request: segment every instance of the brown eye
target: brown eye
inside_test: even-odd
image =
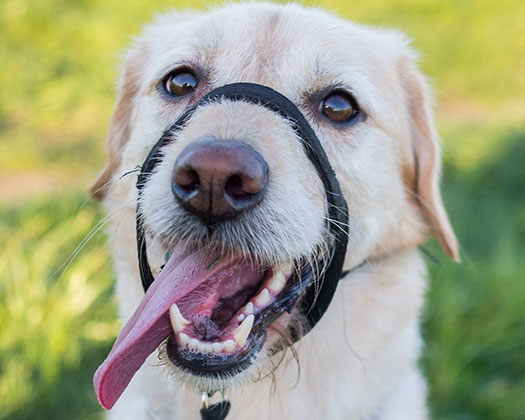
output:
[[[167,91],[171,94],[175,96],[183,96],[189,94],[193,92],[197,86],[197,80],[194,74],[190,70],[186,69],[181,69],[173,73],[167,78],[165,87]]]
[[[332,121],[341,122],[347,122],[354,118],[358,112],[358,108],[355,101],[347,92],[341,91],[333,91],[320,103],[320,112]]]

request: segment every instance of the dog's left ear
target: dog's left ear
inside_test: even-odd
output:
[[[406,57],[400,61],[400,76],[406,95],[412,144],[411,144],[414,162],[408,181],[409,187],[414,193],[422,212],[447,256],[458,262],[460,260],[457,241],[443,204],[439,188],[439,181],[441,166],[441,156],[438,136],[433,124],[426,84],[424,79],[414,63],[414,57]]]
[[[138,90],[140,72],[145,66],[147,58],[147,49],[144,43],[132,49],[125,57],[123,70],[120,79],[118,96],[106,139],[109,157],[108,162],[90,189],[90,192],[94,198],[100,199],[104,198],[111,183],[115,173],[121,162],[121,156],[125,145],[129,140],[131,129],[131,120],[134,103]]]

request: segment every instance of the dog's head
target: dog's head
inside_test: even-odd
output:
[[[295,129],[286,118],[263,104],[244,100],[217,99],[203,104],[199,101],[215,88],[240,81],[269,86],[284,95],[298,107],[318,136],[338,179],[348,206],[349,233],[345,269],[350,269],[371,258],[378,258],[422,244],[427,231],[433,231],[448,256],[458,259],[457,244],[443,207],[438,188],[440,161],[438,141],[431,120],[425,84],[414,63],[415,57],[401,34],[351,24],[324,13],[295,6],[254,4],[233,6],[205,14],[166,14],[148,27],[127,56],[116,109],[108,136],[110,160],[92,190],[113,212],[136,209],[137,193],[132,175],[121,176],[139,167],[161,136],[168,136],[157,165],[144,183],[138,206],[146,234],[152,271],[158,277],[121,334],[97,380],[101,402],[110,407],[124,388],[122,377],[131,375],[162,340],[167,343],[162,352],[200,389],[222,389],[230,377],[249,376],[250,369],[263,365],[265,360],[288,343],[290,328],[299,335],[305,314],[294,310],[301,296],[292,289],[306,272],[318,278],[330,260],[335,241],[327,228],[329,215],[324,186]],[[197,104],[190,117],[174,131],[169,129]],[[141,287],[139,277],[129,278],[129,288]]]

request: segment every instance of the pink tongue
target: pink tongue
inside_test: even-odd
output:
[[[183,246],[177,248],[156,280],[150,287],[133,315],[123,328],[111,351],[106,359],[97,370],[94,376],[94,386],[97,397],[101,405],[107,409],[111,409],[129,383],[135,373],[142,365],[146,359],[172,331],[168,313],[170,306],[179,299],[186,295],[213,275],[232,263],[232,259],[224,258],[214,263],[218,256],[202,250],[188,256]]]

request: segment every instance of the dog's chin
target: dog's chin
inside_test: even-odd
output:
[[[173,336],[168,339],[167,346],[167,355],[170,361],[185,372],[198,376],[209,378],[225,379],[236,375],[246,370],[256,359],[264,342],[264,336],[259,336],[259,339],[251,338],[245,349],[229,354],[203,354],[199,352],[192,351],[186,348],[180,348]]]
[[[292,317],[294,325],[302,325],[304,321],[301,315],[297,317],[285,313],[274,325],[279,325],[279,333],[270,327],[264,337],[248,350],[239,358],[223,358],[215,356],[198,354],[178,349],[172,335],[159,347],[159,359],[166,370],[170,378],[175,383],[184,385],[186,389],[199,393],[204,392],[213,393],[217,391],[227,391],[235,388],[239,389],[250,383],[256,382],[272,376],[274,371],[284,359],[291,343],[289,337],[283,338],[283,331],[287,329],[281,325],[286,325]]]
[[[266,335],[256,340],[252,340],[245,350],[234,355],[212,355],[199,353],[180,348],[173,336],[169,337],[160,349],[160,359],[166,362],[169,373],[176,383],[184,384],[187,388],[197,392],[213,392],[219,390],[226,390],[241,386],[261,379],[271,372],[273,365],[270,361],[270,357],[277,349],[283,349],[287,346],[281,337],[273,337],[272,341]]]

